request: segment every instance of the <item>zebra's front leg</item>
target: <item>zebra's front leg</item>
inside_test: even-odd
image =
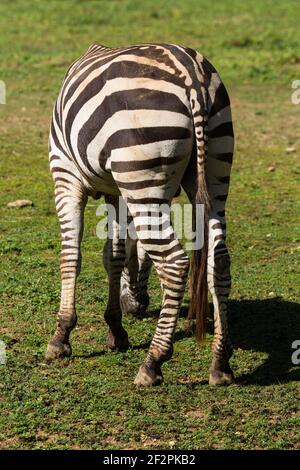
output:
[[[225,214],[224,209],[210,218],[209,227],[208,278],[208,286],[212,295],[214,310],[214,339],[212,347],[213,358],[210,370],[209,385],[230,385],[234,380],[234,376],[229,364],[229,360],[232,354],[233,350],[228,331],[227,316],[227,303],[231,285],[230,264],[230,260],[225,241],[226,236],[225,229]]]
[[[80,272],[81,264],[81,258],[80,247],[83,231],[83,220],[84,210],[87,198],[83,190],[69,183],[58,180],[55,187],[55,203],[61,231],[61,254],[60,259],[61,283],[61,297],[60,308],[57,317],[57,327],[53,337],[48,345],[45,356],[46,360],[52,360],[60,357],[72,355],[72,351],[69,339],[71,331],[74,329],[77,319],[75,305],[75,297],[76,279]]]
[[[131,214],[136,213],[134,217],[135,227],[140,241],[152,260],[160,280],[163,292],[163,299],[162,306],[156,330],[150,346],[149,352],[136,377],[134,383],[141,386],[160,385],[163,381],[163,377],[161,367],[164,362],[172,358],[174,335],[178,317],[185,288],[189,266],[189,259],[177,239],[172,226],[169,212],[165,213],[161,211],[159,207],[152,206],[148,208],[148,216],[143,212],[128,204]],[[151,217],[151,211],[158,215]],[[151,226],[154,228],[152,233]],[[155,230],[160,227],[159,231]]]
[[[108,304],[104,315],[105,320],[109,327],[106,343],[109,348],[113,350],[126,350],[129,346],[128,334],[122,325],[122,312],[120,304],[120,281],[125,259],[125,246],[124,229],[126,234],[127,224],[123,227],[120,218],[119,197],[107,196],[105,198],[109,215],[109,222],[110,226],[109,233],[109,237],[104,248],[103,255],[103,260],[105,268],[108,274],[109,282],[109,295]]]

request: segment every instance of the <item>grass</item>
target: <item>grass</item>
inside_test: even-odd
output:
[[[0,6],[1,56],[0,77],[7,85],[7,105],[0,105],[0,231],[1,276],[0,281],[0,337],[7,345],[8,364],[0,367],[0,449],[134,449],[138,448],[219,449],[299,449],[299,367],[291,364],[292,342],[299,337],[299,255],[300,251],[299,208],[300,139],[298,129],[300,107],[291,104],[291,81],[300,78],[300,13],[297,1],[221,0],[208,3],[201,0],[160,2],[128,0],[95,2],[34,0],[30,2],[2,0]],[[212,335],[211,321],[206,346],[199,351],[193,338],[184,334],[185,317],[179,321],[173,360],[165,365],[165,383],[158,388],[137,391],[132,381],[145,354],[156,323],[155,312],[160,306],[159,284],[154,275],[150,284],[151,315],[143,320],[124,319],[134,347],[125,353],[109,353],[103,345],[106,331],[103,315],[108,295],[107,282],[101,259],[102,242],[95,235],[97,201],[90,201],[87,208],[83,252],[83,267],[78,286],[78,304],[79,324],[73,335],[74,358],[49,365],[43,362],[44,349],[55,327],[55,315],[59,302],[59,233],[54,206],[52,181],[48,170],[47,139],[51,109],[67,65],[95,41],[113,46],[142,42],[178,42],[197,49],[209,58],[221,73],[232,99],[237,144],[228,207],[228,242],[232,260],[233,288],[229,307],[231,331],[235,350],[232,362],[238,382],[228,388],[211,388],[207,383]],[[21,198],[32,199],[33,208],[7,209],[6,203]]]

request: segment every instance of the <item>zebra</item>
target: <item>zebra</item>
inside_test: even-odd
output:
[[[227,325],[227,301],[231,284],[229,254],[226,245],[225,203],[227,198],[234,145],[234,139],[229,96],[219,74],[206,58],[192,49],[177,44],[142,44],[119,48],[111,48],[95,43],[68,68],[53,110],[49,140],[49,161],[55,188],[55,203],[61,231],[61,298],[56,330],[48,345],[45,356],[48,361],[71,355],[70,334],[76,324],[75,291],[81,264],[80,244],[82,239],[84,210],[88,197],[98,198],[103,195],[106,203],[115,207],[112,238],[108,240],[104,252],[104,263],[109,277],[109,297],[104,317],[108,326],[107,344],[111,350],[126,350],[129,346],[128,335],[122,324],[122,304],[124,310],[129,301],[138,308],[147,304],[147,279],[151,262],[157,272],[163,292],[162,306],[156,328],[148,353],[133,382],[139,386],[160,385],[163,381],[162,364],[172,358],[174,334],[190,267],[190,261],[175,234],[169,214],[161,210],[161,204],[170,205],[179,188],[183,188],[194,208],[199,204],[204,205],[204,243],[202,248],[193,251],[190,285],[191,295],[189,317],[196,316],[196,335],[201,342],[204,337],[208,287],[213,297],[215,333],[212,350],[213,355],[208,382],[213,385],[231,384],[235,378],[228,362],[233,352]],[[116,201],[120,196],[125,199],[139,240],[121,237],[121,224]],[[131,261],[138,260],[138,266],[134,268]]]

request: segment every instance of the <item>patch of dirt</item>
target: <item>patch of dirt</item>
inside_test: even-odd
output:
[[[206,413],[199,409],[194,409],[196,410],[191,410],[186,413],[186,416],[193,418],[199,419],[203,419],[206,415]]]
[[[142,433],[140,437],[142,445],[143,448],[152,449],[160,445],[160,441],[158,439],[152,438],[143,434]]]
[[[16,447],[17,446],[21,446],[22,441],[17,437],[14,437],[6,439],[4,441],[0,441],[0,449],[3,450],[8,450]]]

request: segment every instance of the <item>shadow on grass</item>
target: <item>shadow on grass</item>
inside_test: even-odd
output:
[[[285,301],[280,298],[271,298],[273,299],[253,300],[243,300],[237,301],[233,300],[229,302],[229,324],[233,345],[235,349],[249,350],[268,353],[268,359],[251,373],[238,377],[236,382],[241,384],[268,385],[293,381],[300,380],[300,367],[292,364],[291,357],[294,350],[291,347],[293,341],[300,338],[300,305],[292,302]]]
[[[73,357],[71,358],[78,359],[88,359],[96,357],[100,357],[109,353],[111,353],[111,351],[109,350],[102,350],[100,351],[94,351],[90,353],[75,354],[71,356]]]
[[[228,306],[230,335],[235,349],[248,350],[267,353],[269,358],[262,364],[250,373],[236,378],[236,383],[248,385],[268,385],[300,380],[300,367],[292,364],[291,357],[294,350],[290,347],[294,340],[300,340],[300,304],[285,301],[280,298],[258,300],[230,300]],[[175,342],[193,335],[193,331],[186,331],[182,329],[175,334]],[[212,312],[207,321],[207,332],[213,335],[213,319]],[[151,317],[158,317],[160,311],[156,309],[147,313]],[[188,307],[184,306],[181,310],[180,317],[187,317]],[[146,348],[150,343],[136,346],[135,349]]]
[[[249,374],[245,374],[236,378],[236,383],[248,385],[268,385],[300,380],[300,367],[292,364],[291,357],[293,351],[291,347],[294,340],[300,339],[300,305],[292,302],[285,301],[279,298],[258,300],[231,300],[228,307],[229,315],[229,327],[234,349],[248,350],[267,353],[269,358]],[[181,329],[175,333],[175,342],[193,335],[193,331]],[[96,351],[86,355],[78,355],[74,357],[88,358],[102,356],[110,351],[103,350],[98,352]],[[131,349],[136,350],[147,349],[150,345],[150,340],[140,344],[132,345]],[[208,319],[207,328],[208,333],[213,334],[213,319],[211,314]],[[148,317],[158,318],[159,309],[148,311]],[[182,306],[180,317],[187,318],[188,306]]]

